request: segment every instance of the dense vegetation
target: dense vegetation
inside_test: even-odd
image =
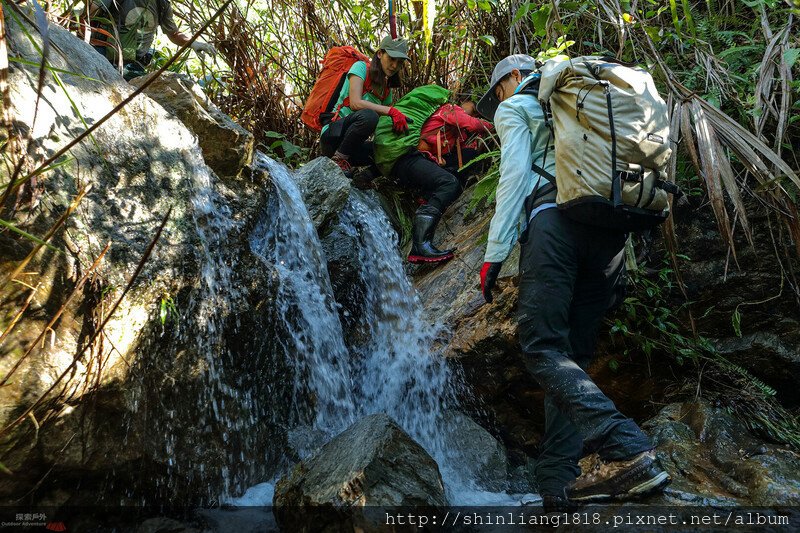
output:
[[[800,10],[788,0],[594,0],[539,2],[516,0],[394,0],[399,34],[411,41],[410,59],[401,92],[420,84],[439,83],[460,96],[477,98],[485,90],[493,64],[508,53],[523,52],[545,58],[561,52],[571,55],[606,54],[649,67],[673,113],[673,141],[680,144],[671,163],[673,177],[689,194],[710,205],[717,220],[719,234],[736,258],[736,242],[753,241],[749,213],[754,209],[765,211],[777,229],[774,254],[787,265],[786,288],[800,301],[800,288],[790,266],[800,252],[800,223],[797,206],[800,183],[795,171],[800,167],[800,80],[794,80],[800,67],[800,42],[796,28]],[[217,47],[218,57],[174,56],[177,49],[162,37],[154,67],[183,71],[199,81],[222,109],[255,134],[263,149],[296,166],[316,153],[316,135],[304,127],[298,117],[328,47],[350,43],[369,53],[389,30],[388,0],[344,0],[333,2],[303,0],[173,0],[182,28],[191,34],[207,25],[202,37]],[[800,430],[794,414],[786,412],[774,401],[775,392],[739,367],[725,362],[705,340],[681,300],[680,247],[671,224],[664,227],[664,240],[669,253],[665,262],[632,272],[637,292],[611,327],[613,332],[648,356],[655,350],[692,369],[712,360],[727,388],[757,399],[759,407],[745,414],[774,439],[800,446]],[[58,160],[35,166],[28,176],[17,168],[9,142],[4,147],[3,195],[0,206],[34,174],[41,174]],[[42,3],[51,20],[80,32],[83,1],[57,0]],[[475,190],[475,209],[488,210],[498,174],[491,170]],[[0,47],[0,69],[8,68],[5,46]],[[742,318],[736,312],[730,319],[737,332]]]

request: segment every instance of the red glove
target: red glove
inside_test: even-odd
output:
[[[502,262],[485,262],[480,272],[481,286],[481,290],[484,298],[487,303],[493,303],[493,297],[491,292],[496,283],[496,281],[502,267]]]
[[[397,133],[404,133],[408,131],[408,121],[406,116],[400,111],[393,107],[389,108],[388,116],[390,116],[393,122],[393,131]]]

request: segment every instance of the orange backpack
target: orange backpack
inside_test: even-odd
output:
[[[301,119],[307,126],[316,131],[321,131],[322,127],[337,116],[339,109],[333,110],[345,81],[347,73],[354,63],[362,60],[369,66],[370,58],[350,46],[332,47],[325,56],[322,62],[322,70],[310,93],[302,112]],[[371,86],[368,73],[364,85],[364,93],[371,92]],[[382,101],[388,96],[389,89],[387,85],[383,96],[377,95]],[[349,107],[349,96],[343,102],[342,106]]]

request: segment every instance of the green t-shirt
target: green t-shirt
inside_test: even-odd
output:
[[[339,94],[337,102],[332,111],[334,111],[344,102],[345,98],[349,96],[350,86],[350,75],[356,75],[366,82],[367,74],[367,64],[363,61],[357,61],[352,65],[347,74],[346,79]],[[389,106],[392,102],[392,95],[390,90],[387,96],[382,102],[376,95],[370,92],[362,94],[362,99],[380,105]],[[339,117],[343,118],[354,112],[348,107],[342,106],[339,112]],[[328,125],[325,125],[322,130],[323,134],[327,130]]]
[[[100,9],[97,16],[105,17],[116,21],[124,60],[131,61],[143,56],[147,53],[152,45],[156,31],[159,25],[166,34],[171,34],[179,30],[174,20],[172,8],[169,0],[93,0]],[[110,47],[112,55],[115,47]]]

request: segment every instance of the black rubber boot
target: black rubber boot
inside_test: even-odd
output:
[[[436,226],[441,218],[441,212],[433,206],[427,204],[420,207],[415,214],[412,235],[412,248],[407,260],[411,263],[435,263],[447,261],[453,258],[453,250],[448,250],[443,251],[437,249],[432,243],[433,238]]]

